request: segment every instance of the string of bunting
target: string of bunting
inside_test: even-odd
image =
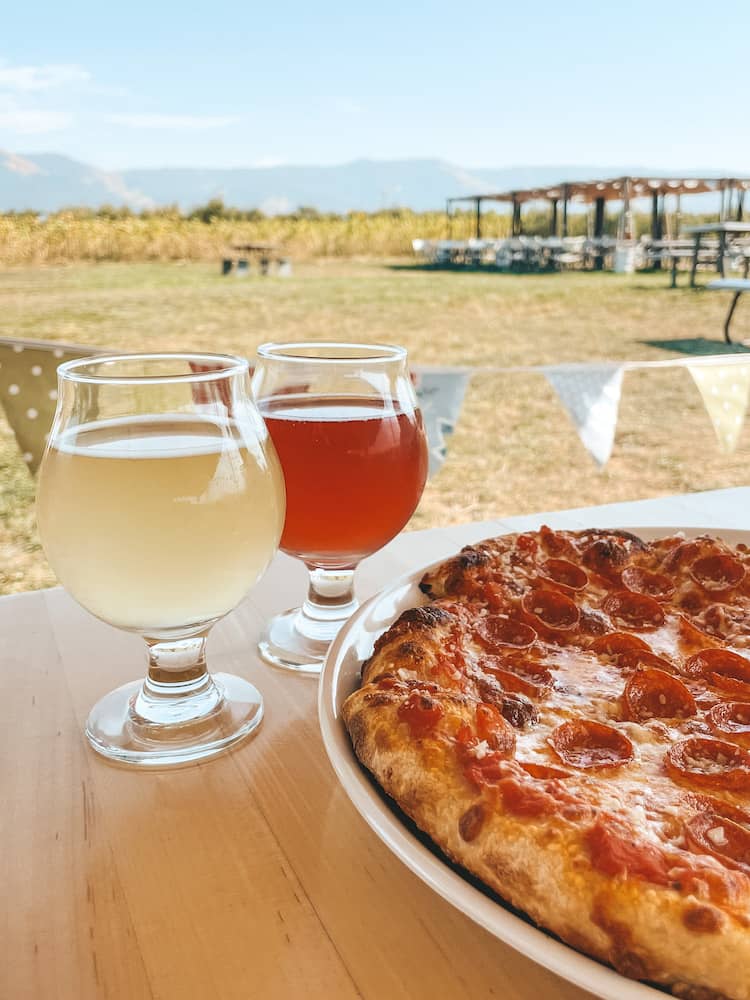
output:
[[[470,379],[477,374],[500,374],[533,373],[542,375],[553,389],[572,422],[584,446],[601,470],[612,454],[624,375],[628,371],[659,368],[686,368],[696,384],[717,437],[720,450],[727,454],[735,451],[744,422],[750,396],[750,354],[735,355],[714,355],[697,358],[634,362],[571,363],[535,366],[415,366],[416,388],[430,445],[430,475],[438,470],[446,455],[446,437],[455,429]]]

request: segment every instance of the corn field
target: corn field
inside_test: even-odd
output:
[[[302,261],[316,258],[397,257],[412,254],[412,239],[468,238],[474,234],[475,220],[473,212],[456,212],[449,226],[444,212],[416,213],[404,209],[372,213],[350,213],[344,216],[308,215],[302,214],[254,219],[215,217],[208,220],[182,216],[175,210],[141,214],[95,212],[71,209],[43,217],[31,213],[0,215],[0,266],[13,266],[78,262],[183,261],[217,260],[235,244],[266,243],[279,247],[280,252]],[[482,215],[482,232],[489,237],[509,236],[510,216],[488,211]],[[545,211],[524,213],[524,230],[530,234],[546,234],[550,219]],[[576,214],[569,217],[571,236],[586,233],[587,215]],[[647,219],[637,220],[640,232],[646,229]],[[614,228],[614,219],[609,219],[607,229]]]

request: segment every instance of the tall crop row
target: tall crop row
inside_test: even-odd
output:
[[[466,239],[474,234],[475,220],[472,212],[457,213],[449,224],[444,213],[414,213],[403,209],[372,214],[354,212],[344,216],[284,216],[260,218],[256,220],[213,218],[208,221],[171,214],[109,216],[72,210],[42,218],[32,214],[0,215],[0,266],[81,261],[218,260],[237,244],[260,243],[278,246],[278,253],[300,260],[321,257],[397,257],[412,253],[412,239]],[[482,217],[483,235],[503,237],[509,234],[510,218],[490,211]],[[527,232],[545,234],[550,220],[546,212],[524,212],[524,227]],[[586,232],[587,216],[579,214],[570,217],[570,235]]]

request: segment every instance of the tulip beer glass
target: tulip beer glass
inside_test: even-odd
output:
[[[144,637],[148,647],[148,676],[109,693],[91,710],[85,733],[96,751],[121,762],[143,766],[180,764],[213,756],[248,735],[262,720],[262,696],[248,681],[228,674],[208,674],[204,650],[209,629],[240,602],[264,571],[276,551],[284,518],[284,487],[276,453],[251,397],[248,362],[239,358],[196,354],[99,356],[60,365],[57,411],[39,476],[38,523],[47,558],[62,584],[81,605],[106,623]]]
[[[356,564],[391,540],[406,524],[419,502],[427,475],[427,444],[403,348],[377,345],[322,343],[294,343],[261,345],[253,380],[253,391],[279,457],[286,484],[287,508],[280,548],[304,562],[309,571],[309,593],[304,605],[273,618],[260,642],[261,655],[272,664],[308,673],[319,673],[330,642],[357,606],[352,585]]]

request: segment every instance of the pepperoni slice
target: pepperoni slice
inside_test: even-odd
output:
[[[567,560],[563,559],[550,559],[542,564],[540,568],[545,578],[557,584],[574,591],[584,590],[588,582],[588,577],[584,570]]]
[[[614,632],[598,638],[591,643],[589,650],[599,655],[606,656],[621,669],[630,669],[641,665],[666,670],[670,669],[670,664],[664,659],[656,655],[645,642],[638,637],[626,633]]]
[[[696,560],[690,568],[690,574],[695,582],[705,590],[711,592],[726,591],[738,585],[743,579],[745,575],[745,568],[738,559],[728,554],[713,554]]]
[[[490,749],[506,756],[511,756],[515,748],[516,736],[512,728],[503,717],[500,711],[495,705],[487,703],[479,703],[476,709],[476,719],[477,733],[480,740],[486,741]]]
[[[700,556],[701,553],[709,553],[713,551],[713,544],[710,539],[704,537],[691,540],[684,540],[680,542],[665,556],[663,564],[664,568],[669,572],[673,571],[690,559]]]
[[[407,723],[414,738],[422,738],[432,732],[443,714],[443,708],[431,695],[427,690],[413,690],[407,699],[398,707],[397,716],[400,721]]]
[[[685,685],[675,677],[659,668],[638,669],[626,683],[623,694],[626,717],[631,720],[641,722],[654,718],[687,718],[695,715],[697,711],[695,700]]]
[[[712,811],[698,813],[688,821],[685,828],[685,838],[689,849],[697,853],[706,853],[718,858],[731,867],[750,873],[750,832],[746,826],[725,815]]]
[[[721,736],[729,736],[741,743],[747,745],[750,741],[750,702],[741,702],[734,701],[715,704],[706,715],[706,719],[712,731]]]
[[[664,601],[670,599],[675,591],[675,587],[671,579],[666,575],[649,571],[640,567],[630,566],[622,571],[621,581],[628,590],[651,597],[658,601]]]
[[[542,699],[551,689],[553,680],[551,672],[545,670],[541,670],[528,676],[523,676],[515,672],[502,667],[487,664],[482,660],[482,667],[487,670],[500,681],[504,689],[535,699]]]
[[[687,792],[684,796],[682,802],[686,811],[695,812],[711,812],[722,817],[731,819],[738,823],[750,826],[750,813],[728,801],[722,800],[705,793]]]
[[[689,658],[684,664],[683,671],[688,677],[703,677],[715,686],[728,690],[743,693],[750,693],[750,662],[744,657],[725,649],[719,648],[712,648],[703,650]]]
[[[527,648],[532,645],[537,638],[537,634],[533,628],[521,622],[514,622],[503,616],[493,615],[482,619],[475,628],[475,635],[482,644],[491,651],[498,647]]]
[[[665,759],[665,766],[671,777],[676,780],[688,780],[694,784],[703,787],[737,790],[750,790],[750,752],[723,740],[708,737],[694,736],[674,744],[667,752]]]
[[[570,630],[576,627],[579,621],[580,613],[576,604],[568,597],[557,591],[546,589],[536,589],[526,594],[523,599],[522,604],[524,611],[548,628],[556,630]]]
[[[631,741],[622,733],[610,726],[587,719],[565,722],[554,730],[548,741],[561,760],[569,766],[582,769],[621,766],[634,758],[634,750]]]
[[[699,651],[705,648],[715,642],[715,637],[696,625],[696,623],[682,614],[677,614],[677,621],[679,632],[679,638],[681,647],[685,651],[692,649]]]
[[[594,640],[589,647],[592,652],[601,653],[616,659],[624,656],[630,658],[634,653],[643,652],[652,653],[651,647],[645,641],[638,637],[627,633],[619,632],[611,632]]]
[[[610,593],[605,599],[602,605],[603,610],[612,618],[619,621],[627,628],[655,628],[664,624],[665,618],[664,611],[655,599],[643,594],[639,594],[626,590]]]

